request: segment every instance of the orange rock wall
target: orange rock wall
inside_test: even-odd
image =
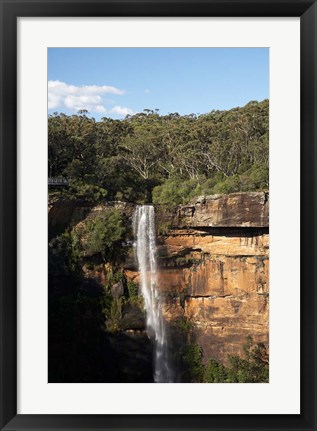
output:
[[[203,232],[185,230],[173,231],[171,235],[167,236],[161,247],[167,257],[162,257],[159,281],[160,288],[165,292],[167,303],[165,313],[168,320],[172,320],[182,316],[187,317],[194,327],[194,339],[203,349],[205,359],[212,357],[221,361],[226,362],[228,354],[242,354],[246,336],[251,335],[256,343],[262,342],[268,345],[269,339],[269,306],[268,302],[269,288],[269,237],[268,233],[241,232],[241,237],[235,231],[233,237],[228,230],[225,235],[213,235],[211,229]]]
[[[194,327],[193,336],[196,342],[202,346],[205,359],[210,357],[225,362],[228,354],[242,354],[246,336],[251,335],[255,342],[269,343],[269,236],[268,232],[269,218],[269,193],[238,193],[198,198],[192,204],[178,208],[173,214],[156,208],[158,226],[162,222],[172,226],[167,235],[158,237],[158,252],[160,273],[158,283],[166,298],[165,316],[169,320],[175,320],[182,316],[187,317]],[[81,221],[99,211],[104,211],[113,206],[119,208],[129,224],[134,210],[134,204],[120,203],[100,205],[94,208],[83,207],[81,202],[51,202],[49,204],[48,223],[52,235],[64,230],[66,224],[79,230]],[[127,276],[137,282],[139,276],[132,254],[125,262],[125,271]],[[105,270],[95,274],[83,267],[86,276],[96,278],[104,285],[105,279]]]

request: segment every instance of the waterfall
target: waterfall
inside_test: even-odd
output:
[[[146,315],[146,324],[148,336],[154,341],[154,379],[155,383],[165,383],[172,382],[172,373],[169,364],[167,344],[166,327],[162,312],[163,300],[158,289],[157,280],[156,247],[155,224],[155,218],[154,207],[149,205],[136,206],[133,218],[133,225],[134,235],[136,239],[136,253],[140,274],[141,290],[144,300]]]

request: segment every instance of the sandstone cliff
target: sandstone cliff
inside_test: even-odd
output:
[[[267,193],[237,193],[228,195],[216,195],[198,199],[190,205],[179,207],[173,218],[172,227],[166,235],[160,237],[158,253],[160,262],[159,285],[166,297],[166,318],[171,321],[181,317],[185,317],[193,324],[195,341],[203,348],[205,358],[212,357],[219,361],[226,362],[228,354],[242,354],[246,336],[251,335],[256,343],[261,342],[268,345],[269,339],[269,204]],[[127,273],[132,277],[138,276],[131,272]]]
[[[214,195],[206,197],[200,197],[187,206],[183,206],[178,209],[177,214],[173,221],[174,226],[207,227],[268,227],[269,223],[269,214],[268,193],[260,192],[242,192],[223,195]]]
[[[241,354],[247,336],[251,335],[256,343],[261,342],[268,345],[269,335],[269,193],[255,192],[212,196],[200,198],[188,205],[179,207],[175,211],[171,212],[157,208],[157,225],[167,222],[168,227],[158,238],[159,286],[166,298],[165,316],[170,323],[181,317],[187,318],[193,329],[193,339],[203,348],[204,358],[212,357],[225,363],[228,354]],[[72,202],[65,207],[65,203],[51,203],[49,210],[49,225],[53,231],[68,224],[76,229],[97,211],[105,211],[113,205],[106,203],[93,208],[85,207],[79,202]],[[125,275],[138,283],[138,273],[133,260],[133,253],[131,248],[130,259],[125,260]],[[104,284],[105,274],[103,269],[89,270],[82,268],[88,277],[94,277]],[[116,205],[130,222],[134,205],[116,202]]]

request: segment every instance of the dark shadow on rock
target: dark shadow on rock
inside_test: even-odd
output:
[[[119,328],[122,330],[145,330],[145,316],[143,311],[137,306],[128,303],[123,305],[122,310],[122,317],[119,321]]]
[[[141,310],[136,306],[125,304],[123,308],[121,328],[113,332],[107,332],[105,326],[105,319],[102,302],[104,291],[102,286],[98,281],[83,274],[80,265],[76,267],[70,262],[67,253],[67,248],[49,250],[48,304],[48,383],[119,383],[123,382],[140,383],[153,382],[153,345],[143,330],[144,326],[144,316]]]
[[[123,331],[109,336],[109,341],[115,356],[116,366],[116,382],[135,383],[153,383],[153,345],[147,335],[144,331]]]

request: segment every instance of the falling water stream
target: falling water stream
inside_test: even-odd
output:
[[[166,327],[162,312],[163,300],[158,289],[157,282],[156,245],[155,226],[155,216],[154,207],[149,205],[136,206],[133,218],[133,223],[134,235],[136,239],[136,253],[140,274],[141,288],[141,292],[144,298],[146,317],[146,324],[148,336],[154,341],[154,379],[155,383],[165,383],[172,382],[172,372],[169,365]]]

